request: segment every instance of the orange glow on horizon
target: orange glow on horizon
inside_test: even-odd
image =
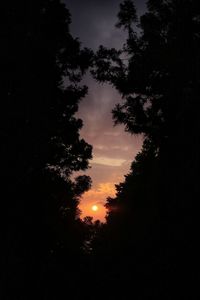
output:
[[[100,182],[97,187],[95,187],[88,191],[83,194],[79,207],[82,213],[81,212],[81,217],[82,219],[87,216],[91,216],[95,222],[95,220],[100,220],[101,222],[105,222],[106,210],[105,206],[106,200],[108,196],[113,197],[115,196],[115,183],[113,182]]]
[[[92,217],[94,221],[98,220],[101,222],[105,223],[106,221],[106,216],[108,212],[108,211],[105,206],[107,198],[109,197],[114,198],[116,195],[116,189],[115,185],[120,182],[124,181],[124,175],[122,174],[126,174],[129,170],[124,169],[120,171],[122,173],[118,173],[116,168],[114,170],[110,177],[108,178],[107,179],[105,175],[105,182],[102,177],[101,180],[94,180],[94,183],[91,189],[83,194],[79,205],[80,213],[81,211],[80,217],[82,220],[86,217]],[[97,210],[93,210],[92,208],[95,204],[98,208]],[[127,163],[126,168],[128,168],[128,164]],[[102,171],[100,167],[100,172]],[[94,173],[93,177],[95,178]],[[91,174],[89,173],[89,175],[93,175]]]

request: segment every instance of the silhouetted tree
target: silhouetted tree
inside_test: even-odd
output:
[[[2,211],[5,218],[5,229],[2,241],[4,252],[2,260],[4,264],[3,271],[4,285],[7,295],[6,299],[36,299],[42,290],[42,285],[51,286],[50,276],[54,273],[47,271],[53,268],[55,275],[59,268],[54,266],[63,260],[64,266],[69,259],[71,266],[83,245],[84,239],[81,228],[82,224],[78,219],[79,211],[77,207],[80,195],[90,187],[91,182],[89,176],[79,177],[73,182],[70,178],[72,172],[86,169],[91,155],[91,146],[80,138],[79,131],[83,125],[81,120],[75,117],[79,102],[87,93],[87,87],[79,84],[81,79],[91,62],[92,52],[88,49],[81,49],[79,40],[72,37],[69,30],[71,20],[70,13],[59,0],[46,0],[34,1],[27,1],[10,1],[3,3],[3,13],[6,21],[3,25],[1,55],[1,63],[2,83],[0,91],[1,95],[1,110],[0,131],[2,145],[0,155],[2,193]],[[53,275],[55,290],[59,280]],[[56,299],[53,293],[51,298]],[[41,298],[47,296],[40,294]],[[57,254],[62,252],[66,254]]]
[[[111,83],[122,95],[122,104],[118,104],[113,111],[113,117],[116,124],[121,123],[125,125],[125,130],[133,134],[144,134],[144,146],[132,165],[130,174],[125,178],[125,182],[117,186],[117,196],[113,199],[108,199],[106,206],[108,208],[107,227],[103,235],[108,251],[102,246],[101,251],[109,253],[110,257],[109,263],[115,274],[119,268],[121,272],[118,277],[132,282],[136,277],[136,287],[140,290],[144,283],[143,297],[150,296],[166,299],[171,299],[174,288],[173,297],[181,296],[192,297],[197,289],[198,273],[194,263],[199,261],[196,235],[200,227],[197,214],[199,210],[199,205],[196,194],[199,198],[198,176],[199,156],[199,118],[198,114],[200,87],[199,69],[200,65],[200,13],[198,2],[194,0],[157,1],[151,0],[147,1],[147,12],[138,19],[132,1],[127,0],[120,5],[119,19],[117,26],[127,31],[127,40],[122,50],[108,49],[101,46],[96,54],[94,65],[93,74],[97,81]]]
[[[183,118],[183,112],[187,110],[187,105],[192,106],[188,99],[195,99],[195,94],[198,90],[199,47],[199,39],[198,35],[199,29],[199,11],[197,5],[197,1],[180,1],[148,1],[148,12],[141,17],[139,23],[137,20],[134,7],[131,1],[125,1],[121,6],[121,10],[118,16],[119,20],[117,26],[128,30],[128,37],[125,45],[123,51],[117,51],[114,49],[106,49],[101,46],[96,56],[96,69],[93,73],[98,81],[103,82],[107,81],[116,87],[123,97],[124,101],[123,104],[117,105],[113,112],[113,116],[116,123],[124,123],[127,131],[138,134],[143,133],[148,137],[155,140],[160,145],[162,140],[169,136],[169,134],[174,132],[174,128],[182,121],[176,117]]]

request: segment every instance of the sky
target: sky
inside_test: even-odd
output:
[[[99,84],[88,74],[84,79],[83,83],[89,87],[89,93],[81,103],[79,109],[77,116],[83,120],[84,126],[81,132],[81,136],[89,143],[93,146],[93,158],[90,162],[91,168],[84,173],[92,177],[93,184],[91,190],[87,192],[83,195],[79,206],[82,212],[81,217],[92,216],[94,220],[104,221],[106,213],[104,205],[108,196],[114,197],[115,193],[115,185],[124,180],[124,176],[129,172],[130,165],[134,158],[141,148],[142,140],[140,136],[133,136],[124,131],[124,126],[113,126],[112,114],[111,112],[115,105],[122,101],[120,96],[116,90],[107,84]],[[69,8],[72,17],[71,32],[73,36],[79,38],[83,47],[88,47],[96,51],[101,44],[107,47],[121,48],[127,35],[121,30],[114,27],[117,22],[117,15],[119,8],[120,0],[65,0],[66,7]],[[145,1],[137,0],[135,3],[140,15],[145,9]],[[98,210],[94,212],[91,208],[94,205],[98,205]]]

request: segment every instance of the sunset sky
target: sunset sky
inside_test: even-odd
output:
[[[131,163],[141,147],[141,138],[129,134],[125,132],[123,126],[119,126],[113,127],[113,124],[111,111],[117,102],[121,101],[120,95],[110,85],[99,85],[92,79],[90,75],[86,75],[84,82],[89,88],[89,92],[87,96],[80,105],[78,116],[84,121],[84,126],[81,132],[81,136],[89,143],[93,146],[93,159],[90,164],[91,168],[85,173],[91,176],[93,182],[92,189],[83,195],[80,205],[82,216],[92,216],[94,220],[98,219],[104,221],[106,212],[104,206],[107,196],[115,196],[115,185],[123,180],[124,175],[128,173]],[[73,35],[79,37],[83,46],[89,47],[96,50],[100,44],[109,47],[121,48],[125,40],[125,34],[121,30],[114,28],[117,21],[116,16],[119,10],[119,3],[122,1],[114,0],[103,1],[101,0],[96,1],[88,0],[65,0],[66,5],[70,10],[72,17],[72,21],[71,30]],[[135,1],[140,15],[145,9],[144,1]],[[97,205],[99,209],[96,211],[91,210],[93,205]]]

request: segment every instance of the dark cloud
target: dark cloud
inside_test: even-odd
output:
[[[98,0],[64,0],[65,4],[69,9],[71,13],[72,17],[72,23],[71,28],[73,33],[80,38],[84,45],[85,46],[95,49],[100,45],[98,44],[103,44],[108,47],[120,47],[124,40],[124,35],[120,30],[115,28],[115,25],[117,21],[117,14],[119,10],[120,0],[110,0],[106,1]],[[145,9],[145,0],[136,0],[135,3],[139,16],[143,13]]]
[[[82,42],[89,47],[96,49],[101,43],[106,44],[107,47],[111,45],[115,47],[117,43],[121,41],[122,35],[119,30],[118,33],[114,27],[116,20],[116,16],[118,9],[119,1],[82,1],[66,0],[65,2],[67,7],[69,8],[72,15],[72,24],[71,26],[73,33],[80,37]],[[112,44],[114,39],[115,45]]]

